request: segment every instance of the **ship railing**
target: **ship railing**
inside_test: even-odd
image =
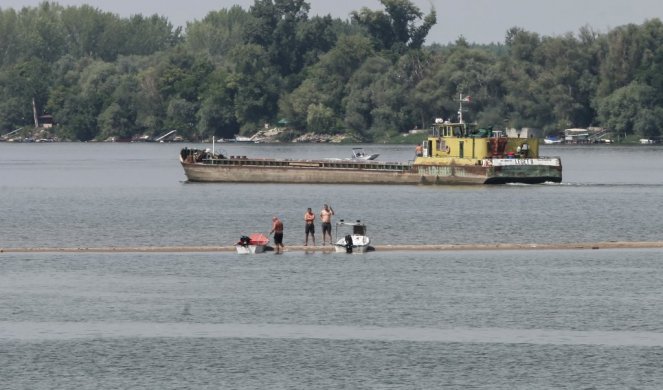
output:
[[[401,162],[351,161],[353,160],[334,161],[308,160],[272,159],[250,159],[243,156],[231,156],[231,158],[207,158],[202,160],[203,164],[213,165],[234,166],[247,166],[283,168],[291,167],[317,169],[316,168],[338,169],[359,170],[409,171],[413,165],[411,161],[405,163]]]

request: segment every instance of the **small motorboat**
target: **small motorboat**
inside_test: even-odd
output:
[[[355,160],[365,160],[367,161],[371,160],[375,160],[379,155],[380,154],[374,153],[372,154],[365,152],[363,148],[359,147],[352,149],[352,159]]]
[[[548,136],[544,139],[544,143],[547,144],[560,144],[562,143],[562,139],[556,136]]]
[[[264,235],[259,233],[254,233],[249,236],[241,236],[239,241],[236,244],[236,250],[238,254],[250,254],[263,253],[266,247],[270,240]]]
[[[336,236],[335,251],[341,253],[364,253],[369,249],[370,239],[366,235],[366,225],[359,220],[355,222],[348,222],[341,220],[336,223]],[[339,228],[341,228],[341,238],[339,238]],[[346,230],[351,229],[351,234]],[[347,231],[347,234],[343,233]]]

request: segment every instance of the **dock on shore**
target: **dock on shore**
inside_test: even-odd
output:
[[[373,246],[374,251],[469,251],[520,250],[570,250],[587,249],[591,250],[602,249],[642,249],[663,248],[663,241],[642,242],[620,241],[609,241],[607,242],[547,243],[502,243],[470,244],[409,244],[377,245]],[[92,247],[14,247],[0,248],[0,253],[186,253],[209,252],[235,252],[235,245],[230,246],[114,246]],[[329,245],[321,246],[286,245],[285,252],[334,252],[334,247]]]

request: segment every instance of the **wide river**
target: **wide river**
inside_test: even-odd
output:
[[[503,251],[378,251],[357,255],[288,251],[283,255],[241,256],[231,252],[180,253],[0,252],[0,389],[339,389],[400,389],[663,388],[663,251],[655,249],[531,250]],[[44,248],[229,246],[243,234],[268,231],[273,214],[285,221],[285,246],[303,244],[303,213],[310,206],[317,213],[325,202],[336,210],[335,220],[363,220],[373,244],[575,243],[621,241],[663,241],[663,146],[543,146],[542,154],[561,157],[564,168],[562,184],[485,186],[394,186],[238,184],[190,184],[177,161],[180,144],[110,144],[104,143],[0,144],[0,248]],[[313,145],[221,144],[226,154],[267,157],[348,158],[351,145]],[[386,162],[412,159],[413,146],[363,145]]]

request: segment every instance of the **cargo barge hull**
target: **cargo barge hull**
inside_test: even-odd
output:
[[[203,160],[199,162],[181,161],[185,173],[189,182],[268,183],[365,184],[421,184],[440,185],[493,184],[518,183],[537,184],[546,182],[561,183],[561,166],[532,164],[528,165],[494,166],[449,164],[445,165],[419,165],[403,163],[351,162],[295,160],[245,159],[212,159]]]

